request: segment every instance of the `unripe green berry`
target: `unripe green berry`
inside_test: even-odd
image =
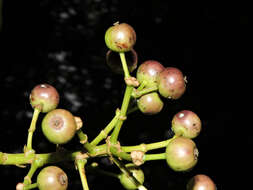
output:
[[[76,123],[74,117],[69,111],[62,109],[56,109],[46,114],[42,122],[42,131],[43,133],[49,141],[55,144],[64,144],[71,140],[74,136],[77,128]]]
[[[42,112],[45,113],[50,111],[54,109],[58,106],[59,100],[59,95],[56,89],[52,86],[48,84],[41,84],[34,87],[30,94],[30,103],[34,109],[38,109]]]
[[[127,164],[126,167],[132,174],[141,185],[143,184],[144,180],[144,174],[142,170],[138,167],[133,164]],[[127,174],[123,173],[122,172],[119,176],[120,182],[122,184],[125,189],[129,190],[133,190],[138,189],[138,188],[134,182],[129,178]]]
[[[167,67],[159,74],[158,83],[158,88],[159,92],[163,97],[171,99],[177,99],[181,97],[185,91],[186,88],[185,79],[182,73],[179,69],[172,67]]]
[[[197,114],[196,114],[193,112],[188,110],[184,110],[179,112],[173,117],[172,122],[172,129],[177,136],[183,136],[189,138],[193,138],[197,137],[201,130],[201,121]]]
[[[199,175],[196,175],[192,178],[191,178],[187,184],[187,190],[216,190],[216,186],[212,179],[206,175],[201,174],[197,174]]]
[[[146,94],[140,97],[137,101],[137,105],[140,111],[145,114],[149,115],[153,115],[159,113],[162,109],[164,104],[163,103],[158,94],[159,93],[153,92],[152,93]]]
[[[66,190],[68,186],[68,178],[66,174],[61,168],[54,166],[47,166],[41,170],[37,177],[37,183],[39,190]]]
[[[106,62],[108,66],[109,66],[112,71],[118,74],[124,74],[124,72],[121,61],[120,57],[118,53],[110,50],[108,50],[108,52],[106,54]],[[138,60],[138,56],[135,50],[133,49],[131,49],[131,50],[125,53],[125,56],[129,72],[131,73],[132,72],[136,69]]]
[[[156,86],[157,86],[157,82],[160,71],[161,73],[164,69],[164,66],[157,61],[152,60],[148,60],[148,61],[143,62],[138,68],[136,76],[139,83],[141,83],[145,81],[145,87]]]
[[[169,142],[166,148],[166,160],[169,167],[175,171],[185,171],[189,170],[195,166],[197,162],[198,158],[198,150],[194,142],[190,139],[183,137],[176,137]]]
[[[136,41],[136,34],[134,29],[129,25],[125,23],[121,23],[121,24],[116,23],[115,25],[108,28],[105,34],[105,42],[108,48],[112,50],[112,51],[121,52],[126,52],[132,49]]]

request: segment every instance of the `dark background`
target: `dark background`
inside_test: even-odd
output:
[[[188,81],[186,93],[177,101],[164,100],[165,106],[160,114],[153,116],[145,116],[138,112],[129,116],[120,135],[120,140],[123,145],[130,145],[155,142],[168,138],[171,134],[170,123],[174,114],[184,109],[188,109],[197,113],[201,119],[203,124],[202,134],[194,140],[200,152],[199,161],[196,167],[190,172],[176,173],[169,169],[164,161],[147,162],[142,167],[145,173],[146,179],[144,185],[151,189],[185,189],[185,185],[190,177],[200,173],[207,174],[215,181],[218,189],[225,189],[226,184],[223,177],[227,175],[226,166],[229,166],[230,158],[234,154],[232,146],[235,137],[238,133],[238,129],[234,121],[237,98],[244,99],[244,91],[238,79],[243,69],[240,64],[246,61],[249,20],[249,6],[241,4],[207,2],[197,3],[180,3],[158,0],[149,1],[89,0],[75,0],[71,1],[63,0],[51,1],[47,0],[33,1],[4,0],[3,17],[3,27],[0,34],[1,62],[0,78],[1,92],[0,116],[1,120],[0,133],[0,152],[21,152],[26,140],[32,114],[32,109],[29,103],[29,93],[36,84],[43,83],[50,83],[57,88],[61,96],[59,107],[67,109],[84,120],[84,129],[91,139],[110,121],[114,114],[115,109],[120,106],[124,90],[123,78],[111,72],[105,62],[105,54],[107,50],[104,41],[104,34],[107,28],[117,21],[129,23],[135,28],[137,35],[137,42],[134,49],[138,52],[139,64],[145,60],[152,59],[159,61],[165,66],[173,66],[182,70]],[[17,168],[13,166],[0,166],[0,172],[1,186],[10,189],[14,189],[17,182],[22,181],[28,170]],[[103,176],[88,174],[90,189],[103,189],[111,187],[123,189],[117,180]],[[42,135],[38,126],[34,138],[34,148],[39,152],[45,152],[54,151],[54,146],[48,143]],[[79,177],[76,170],[62,166],[68,173],[70,180],[70,189],[81,189]],[[107,169],[118,172],[106,159],[102,159],[101,164]],[[79,140],[75,139],[66,148],[76,148]],[[249,144],[250,137],[243,140]]]

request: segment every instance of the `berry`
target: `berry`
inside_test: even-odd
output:
[[[132,174],[137,180],[140,184],[143,184],[144,180],[144,174],[142,170],[138,167],[137,167],[133,164],[127,164],[126,167]],[[134,182],[124,173],[122,173],[119,175],[120,183],[122,184],[125,189],[130,190],[134,190],[138,188]]]
[[[216,186],[211,178],[205,175],[201,174],[200,174],[198,175],[197,175],[190,179],[188,183],[187,184],[187,190],[216,190]]]
[[[196,114],[193,112],[188,110],[184,110],[179,112],[173,117],[172,122],[172,129],[177,136],[183,136],[189,138],[195,138],[200,133],[201,129],[201,121],[197,114]]]
[[[49,141],[55,144],[64,144],[71,140],[74,136],[77,128],[76,123],[74,117],[69,111],[62,109],[56,109],[52,111],[46,114],[47,115],[43,118],[42,125],[42,131],[43,133]]]
[[[47,166],[41,170],[37,177],[37,183],[39,190],[66,190],[68,185],[68,178],[66,174],[61,168],[54,166]]]
[[[138,67],[138,68],[136,76],[137,76],[137,79],[141,84],[144,80],[146,83],[145,85],[146,87],[155,86],[153,85],[157,86],[157,81],[160,71],[161,73],[164,69],[164,66],[158,62],[153,60],[149,60],[144,62]]]
[[[59,95],[56,89],[52,86],[48,84],[41,84],[34,87],[30,94],[30,103],[34,109],[36,108],[40,110],[41,112],[45,113],[50,111],[54,109],[58,106],[59,102]]]
[[[132,49],[136,41],[136,34],[134,29],[129,25],[125,23],[121,23],[121,24],[116,23],[115,25],[108,28],[105,34],[105,42],[108,48],[112,50],[112,51],[121,52],[126,52]]]
[[[159,92],[162,96],[166,98],[177,99],[181,97],[185,91],[186,87],[185,81],[184,77],[182,73],[179,69],[172,67],[167,67],[159,74],[158,81],[158,88]]]
[[[195,143],[190,139],[183,137],[178,137],[173,139],[168,143],[168,144],[166,148],[166,160],[169,167],[175,171],[185,171],[189,170],[195,166],[197,162],[198,154],[198,150],[196,147]]]
[[[160,112],[162,109],[164,104],[163,103],[158,94],[159,93],[153,92],[152,93],[146,94],[140,97],[137,101],[137,105],[140,111],[145,114],[150,115],[156,114]]]
[[[109,50],[106,55],[106,61],[108,65],[111,69],[114,72],[118,74],[124,74],[124,72],[122,66],[121,60],[119,54],[113,51]],[[138,60],[138,56],[135,50],[133,49],[131,49],[131,50],[125,53],[125,56],[128,67],[129,72],[133,72],[136,69]]]

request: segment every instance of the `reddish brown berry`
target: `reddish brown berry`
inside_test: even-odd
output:
[[[195,138],[200,133],[201,129],[201,121],[197,114],[196,114],[193,112],[188,110],[184,110],[179,112],[173,117],[172,122],[172,129],[177,136],[183,136],[189,138]]]
[[[114,72],[118,74],[124,74],[120,57],[118,53],[113,51],[109,50],[106,55],[106,61],[108,65],[111,69]],[[135,50],[133,49],[131,49],[131,50],[125,53],[125,56],[129,72],[133,72],[136,69],[138,60],[138,56]]]
[[[177,99],[181,97],[185,91],[186,87],[185,81],[184,77],[182,73],[179,69],[172,67],[167,67],[159,74],[158,83],[158,88],[159,92],[162,96],[166,98]]]
[[[152,93],[146,94],[140,97],[137,101],[137,105],[140,111],[145,114],[150,115],[156,114],[160,112],[162,109],[164,104],[163,103],[158,94],[159,93],[153,92]]]
[[[129,24],[123,23],[120,24],[116,23],[115,25],[110,27],[106,32],[105,37],[105,42],[108,48],[112,50],[112,51],[121,52],[126,52],[132,49],[136,41],[136,35],[135,31]]]
[[[190,179],[188,183],[187,184],[187,190],[216,190],[216,186],[212,179],[206,175],[200,174],[198,175],[197,175]]]
[[[195,166],[197,162],[198,158],[198,150],[194,142],[190,139],[183,137],[176,137],[170,141],[166,148],[166,160],[169,167],[175,171],[185,171],[189,170]]]
[[[41,84],[34,87],[30,94],[30,104],[31,104],[33,108],[39,109],[41,112],[45,113],[50,111],[54,109],[58,106],[59,100],[59,95],[56,89],[52,86],[48,84]]]
[[[54,166],[47,166],[41,170],[37,177],[37,183],[39,190],[66,190],[68,186],[68,178],[66,174],[61,168]]]
[[[74,117],[69,111],[62,109],[56,109],[52,111],[46,114],[47,115],[43,118],[42,125],[42,131],[43,133],[49,141],[55,144],[64,144],[71,140],[74,136],[77,128],[76,123]]]
[[[138,68],[136,76],[137,76],[137,80],[141,83],[144,81],[146,81],[146,82],[145,86],[148,87],[153,86],[155,85],[156,87],[157,83],[158,77],[161,71],[162,72],[164,70],[164,66],[157,61],[152,60],[148,60],[148,61],[143,62]]]

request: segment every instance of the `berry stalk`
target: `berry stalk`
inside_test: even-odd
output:
[[[90,144],[94,146],[95,146],[101,142],[102,140],[106,138],[109,133],[115,126],[118,121],[120,113],[120,112],[117,108],[116,114],[109,124],[102,130],[99,134]]]
[[[86,134],[83,133],[81,129],[77,130],[76,134],[77,134],[81,144],[83,144],[84,147],[90,154],[93,150],[94,146],[92,145],[90,145],[92,144],[88,142],[88,138]]]
[[[30,184],[23,187],[23,190],[28,190],[33,189],[38,187],[37,183],[32,183],[34,184]]]
[[[122,66],[124,73],[125,78],[131,77],[130,76],[127,64],[125,56],[125,53],[123,52],[121,52],[119,53],[122,65]]]
[[[28,173],[24,178],[24,183],[23,181],[24,187],[31,184],[32,181],[31,180],[32,177],[35,172],[39,167],[39,164],[38,166],[37,162],[34,161],[31,165],[31,166]]]
[[[28,131],[27,146],[26,152],[27,151],[32,150],[32,140],[33,134],[36,129],[36,124],[40,111],[39,109],[35,108],[34,111],[32,119],[29,130]]]
[[[171,138],[170,139],[158,142],[147,144],[143,144],[132,146],[121,146],[122,151],[126,152],[139,151],[148,152],[146,151],[157,149],[166,147],[171,140],[175,138],[175,136]]]
[[[80,177],[83,188],[83,190],[89,190],[88,184],[85,172],[85,168],[84,167],[87,162],[87,160],[85,159],[78,159],[77,158],[76,163],[79,173]]]
[[[158,160],[165,160],[166,158],[166,154],[164,153],[160,153],[156,154],[145,154],[143,158],[143,161],[147,161]]]
[[[143,95],[147,94],[151,92],[157,91],[158,89],[158,87],[156,86],[150,86],[152,87],[143,88],[142,90],[138,90],[138,89],[133,91],[132,96],[132,97],[137,98],[141,97]]]

